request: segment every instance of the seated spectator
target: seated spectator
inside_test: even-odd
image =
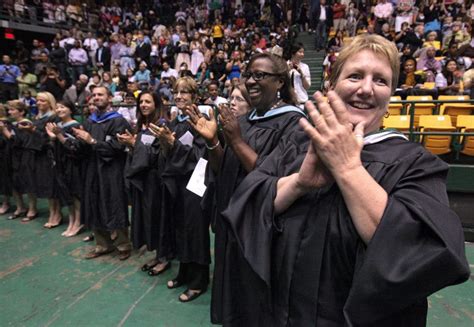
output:
[[[438,33],[435,31],[431,31],[427,33],[425,43],[424,41],[423,47],[426,47],[431,46],[435,48],[437,52],[437,54],[439,53],[440,55],[441,43],[441,42],[437,40],[438,36]]]
[[[91,86],[98,86],[102,84],[101,82],[102,80],[101,76],[96,72],[93,72],[91,77],[90,77],[86,86],[87,91],[88,90],[91,90]]]
[[[161,80],[163,81],[164,78],[169,78],[171,77],[178,78],[178,73],[175,69],[171,68],[168,62],[166,61],[165,60],[162,64]]]
[[[228,103],[227,99],[223,98],[224,97],[219,96],[219,84],[218,82],[213,80],[209,84],[207,88],[209,96],[209,98],[204,102],[207,104],[213,104],[217,106]]]
[[[194,78],[194,77],[191,71],[190,71],[186,62],[182,62],[184,63],[181,63],[178,74],[179,78],[187,76]]]
[[[139,68],[134,75],[134,80],[138,85],[140,90],[147,89],[150,83],[151,79],[151,74],[150,70],[147,69],[147,65],[145,61],[143,61],[139,64]]]
[[[423,79],[421,75],[415,74],[416,66],[416,61],[413,57],[405,60],[402,67],[402,72],[400,73],[399,80],[398,88],[400,88],[404,90],[421,87],[423,83]]]
[[[207,82],[210,78],[210,71],[208,65],[204,60],[200,65],[196,74],[196,80],[199,85],[207,85]]]
[[[82,107],[86,105],[88,100],[92,94],[87,87],[86,89],[86,84],[80,80],[78,80],[73,84],[65,91],[62,99],[64,102],[74,104],[75,107]]]
[[[429,47],[425,48],[426,50],[422,52],[418,61],[417,66],[417,70],[421,70],[425,72],[426,76],[425,78],[426,82],[434,82],[436,74],[441,71],[441,63],[435,59],[436,49],[430,45]]]
[[[450,58],[446,63],[441,72],[438,73],[436,77],[436,83],[435,85],[438,89],[439,94],[448,95],[454,95],[463,94],[460,90],[461,83],[462,79],[462,71],[459,70],[456,60]]]
[[[137,123],[136,108],[136,103],[137,101],[135,96],[133,92],[127,92],[125,96],[123,104],[125,105],[120,107],[116,110],[120,114],[125,118],[132,128],[136,128],[135,127]]]
[[[21,101],[28,107],[28,111],[31,116],[36,116],[38,113],[37,103],[35,98],[32,96],[31,92],[27,89],[25,89],[22,93],[20,100]]]
[[[328,49],[334,50],[335,52],[339,52],[342,48],[344,46],[343,37],[344,37],[343,32],[342,30],[337,30],[335,35],[329,40],[328,45]]]

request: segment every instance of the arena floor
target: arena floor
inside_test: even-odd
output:
[[[47,230],[42,227],[46,220],[46,204],[43,200],[40,204],[40,217],[30,223],[24,223],[19,220],[10,221],[0,215],[0,326],[210,326],[209,312],[210,298],[210,291],[191,303],[183,304],[178,301],[178,295],[185,289],[167,290],[166,281],[174,277],[177,272],[178,265],[174,264],[172,269],[157,277],[151,277],[140,271],[141,265],[153,256],[149,253],[135,252],[129,260],[121,262],[116,258],[117,253],[92,260],[83,260],[82,256],[91,249],[91,243],[85,243],[81,241],[85,234],[70,238],[64,238],[59,235],[67,228],[65,224],[52,230]],[[472,327],[474,323],[474,274],[470,280],[464,284],[442,290],[430,297],[428,326],[443,326]],[[474,243],[466,243],[466,249],[471,268],[474,272]]]

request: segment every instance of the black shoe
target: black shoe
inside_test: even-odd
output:
[[[148,271],[148,275],[151,276],[157,276],[169,269],[171,266],[171,261],[167,262],[165,266],[161,270],[157,271],[154,269],[153,268]]]
[[[183,283],[177,279],[173,279],[173,280],[167,282],[167,287],[168,289],[172,289],[180,287],[180,286],[184,284]],[[169,282],[170,283],[171,281],[172,285],[170,286]]]

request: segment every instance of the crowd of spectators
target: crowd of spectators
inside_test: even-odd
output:
[[[352,38],[359,33],[378,34],[391,41],[395,42],[400,52],[401,68],[399,84],[395,94],[404,97],[408,95],[431,95],[435,98],[439,95],[454,95],[471,94],[474,51],[472,20],[474,16],[474,4],[470,1],[442,0],[379,0],[373,3],[366,1],[335,0],[332,4],[326,4],[326,0],[320,0],[319,8],[315,12],[313,28],[316,33],[315,47],[318,51],[326,44],[327,55],[324,63],[326,76],[331,73],[331,65],[341,48],[351,42]],[[326,34],[319,32],[323,30],[328,33],[329,39],[326,43]],[[307,27],[311,33],[311,26]]]
[[[30,45],[18,40],[15,49],[3,56],[3,63],[0,67],[1,90],[0,103],[20,97],[31,106],[31,112],[35,114],[34,97],[37,91],[47,91],[53,94],[57,100],[65,99],[79,106],[85,105],[93,87],[100,85],[106,85],[115,96],[113,101],[122,102],[128,97],[138,95],[140,91],[149,89],[159,94],[165,102],[173,101],[172,87],[175,80],[182,76],[192,76],[199,82],[202,102],[212,102],[207,86],[212,82],[217,82],[218,92],[225,97],[231,87],[240,81],[240,73],[253,54],[267,51],[290,58],[290,24],[280,3],[266,2],[261,5],[250,0],[242,4],[222,5],[216,0],[208,4],[204,1],[182,1],[173,3],[161,1],[110,2],[102,5],[92,3],[71,1],[67,4],[60,0],[53,3],[44,0],[41,7],[36,5],[34,13],[26,4],[23,11],[18,11],[17,1],[13,7],[4,1],[4,9],[12,11],[12,16],[38,20],[59,26],[63,23],[73,27],[61,29],[52,40],[35,40]]]
[[[225,96],[230,88],[239,82],[241,73],[252,54],[267,51],[292,59],[291,46],[294,35],[292,27],[315,34],[315,49],[328,52],[324,63],[326,76],[330,73],[332,63],[343,46],[359,33],[377,33],[396,43],[400,51],[401,77],[397,92],[404,97],[413,94],[470,94],[472,71],[471,66],[474,53],[471,19],[474,14],[474,6],[471,1],[439,0],[381,0],[375,1],[323,0],[308,2],[295,6],[293,2],[283,1],[228,1],[182,1],[178,2],[112,1],[100,2],[82,1],[3,1],[3,9],[14,17],[73,27],[61,29],[52,40],[34,40],[32,44],[24,44],[21,40],[17,41],[16,48],[3,56],[3,63],[0,67],[0,103],[21,97],[35,115],[35,94],[39,91],[49,91],[59,100],[64,98],[80,106],[85,105],[93,87],[105,84],[115,96],[114,101],[121,102],[132,95],[136,97],[141,90],[150,89],[168,102],[173,100],[171,89],[177,77],[192,76],[199,82],[202,101],[211,102],[207,87],[211,81],[217,81],[219,94]],[[306,82],[303,92],[310,86]],[[304,76],[309,81],[309,71]]]

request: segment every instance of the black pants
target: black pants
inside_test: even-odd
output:
[[[209,283],[209,265],[203,265],[195,263],[180,263],[178,275],[176,278],[179,282],[187,285],[188,289],[206,291]]]

